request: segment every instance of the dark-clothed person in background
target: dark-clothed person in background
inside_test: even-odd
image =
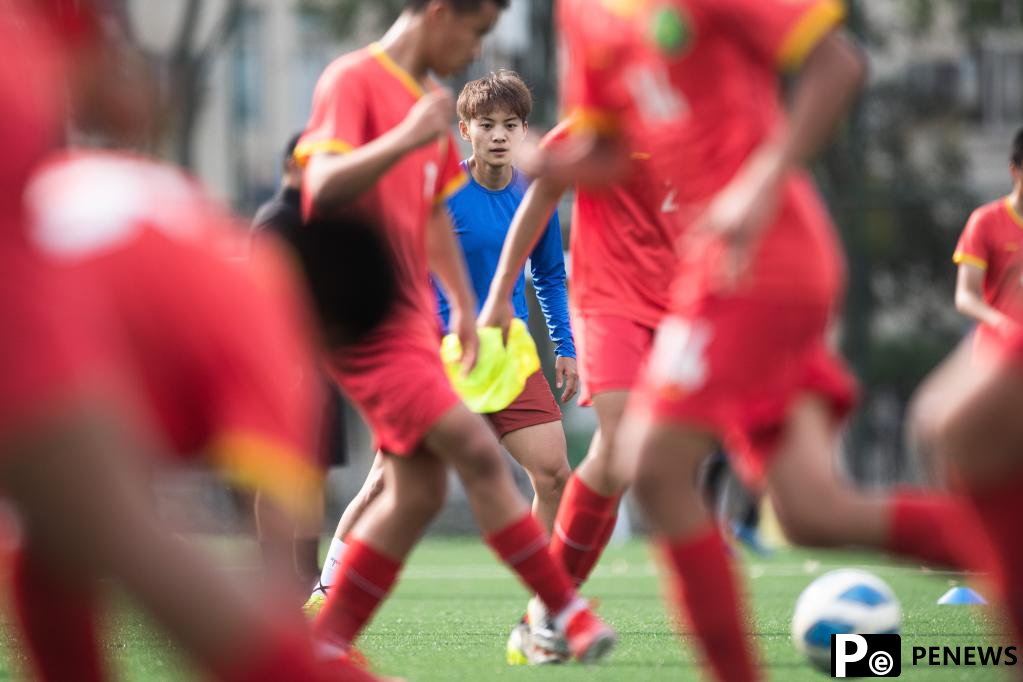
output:
[[[302,227],[301,204],[301,187],[302,173],[293,156],[296,145],[302,133],[298,131],[289,139],[282,155],[281,176],[280,184],[274,195],[259,207],[252,222],[253,235],[264,230],[284,237]],[[334,383],[325,380],[328,385],[326,409],[323,425],[325,430],[323,459],[329,466],[342,466],[348,463],[347,452],[344,401]],[[301,579],[311,585],[315,583],[320,573],[318,556],[319,542],[322,523],[322,518],[321,523],[295,539],[295,568]]]

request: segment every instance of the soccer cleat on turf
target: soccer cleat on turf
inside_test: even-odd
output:
[[[617,643],[617,635],[612,629],[596,616],[588,606],[584,606],[570,616],[564,630],[565,638],[573,657],[583,664],[595,663],[611,652]]]
[[[526,620],[529,625],[529,642],[531,646],[543,651],[559,655],[563,658],[568,658],[570,654],[568,644],[563,634],[556,627],[544,604],[539,598],[534,596],[528,603]]]
[[[544,665],[559,664],[565,662],[568,658],[567,654],[563,654],[545,649],[539,646],[533,641],[528,620],[524,617],[516,625],[509,637],[506,649],[506,660],[509,665]]]
[[[527,665],[529,663],[526,650],[529,633],[529,625],[523,617],[515,626],[509,636],[506,646],[506,661],[508,665],[515,666]]]
[[[302,610],[306,617],[310,619],[315,618],[322,609],[325,603],[327,596],[328,587],[322,585],[322,583],[318,580],[316,585],[306,603],[303,605]]]

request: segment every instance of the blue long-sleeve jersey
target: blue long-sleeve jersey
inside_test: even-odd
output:
[[[512,219],[529,185],[529,180],[515,169],[509,186],[501,190],[490,190],[476,182],[468,168],[466,161],[462,163],[471,180],[461,191],[447,200],[455,232],[460,242],[479,307],[486,299]],[[529,260],[533,284],[557,356],[574,358],[576,354],[569,319],[564,258],[559,219],[556,211],[548,224],[545,232],[531,253]],[[522,272],[516,282],[513,292],[513,302],[516,316],[524,321],[529,317],[525,295],[525,276]],[[444,328],[448,329],[449,303],[439,285],[434,282],[438,300],[438,309]]]

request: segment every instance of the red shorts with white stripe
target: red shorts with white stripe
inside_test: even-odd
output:
[[[827,402],[838,421],[855,406],[856,384],[840,359],[826,346],[825,335],[829,322],[830,306],[816,303],[778,303],[747,297],[708,297],[666,318],[659,329],[650,361],[634,391],[628,410],[647,415],[656,422],[678,424],[712,432],[721,439],[737,472],[751,485],[760,486],[774,454],[790,407],[800,395],[815,394]]]

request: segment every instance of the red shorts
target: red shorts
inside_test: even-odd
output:
[[[562,415],[545,376],[540,369],[527,379],[524,389],[511,405],[498,412],[484,415],[491,424],[500,438],[513,431],[532,426],[561,420]]]
[[[769,465],[790,406],[801,393],[818,394],[830,403],[836,420],[843,418],[855,404],[856,384],[842,362],[828,349],[825,341],[830,305],[811,303],[782,303],[759,301],[748,297],[709,298],[695,304],[686,315],[673,314],[666,318],[659,329],[649,364],[642,374],[629,409],[644,412],[656,422],[682,423],[717,433],[737,470],[750,485],[759,486]]]
[[[460,402],[444,371],[439,354],[440,338],[436,327],[427,320],[412,319],[389,321],[358,346],[341,351],[328,362],[328,371],[362,415],[373,433],[375,448],[394,455],[412,455],[428,432],[440,418]]]
[[[636,382],[643,362],[652,346],[655,329],[624,317],[604,315],[588,315],[584,313],[574,316],[572,321],[577,352],[580,377],[580,405],[590,405],[594,395],[610,391],[630,390]]]

